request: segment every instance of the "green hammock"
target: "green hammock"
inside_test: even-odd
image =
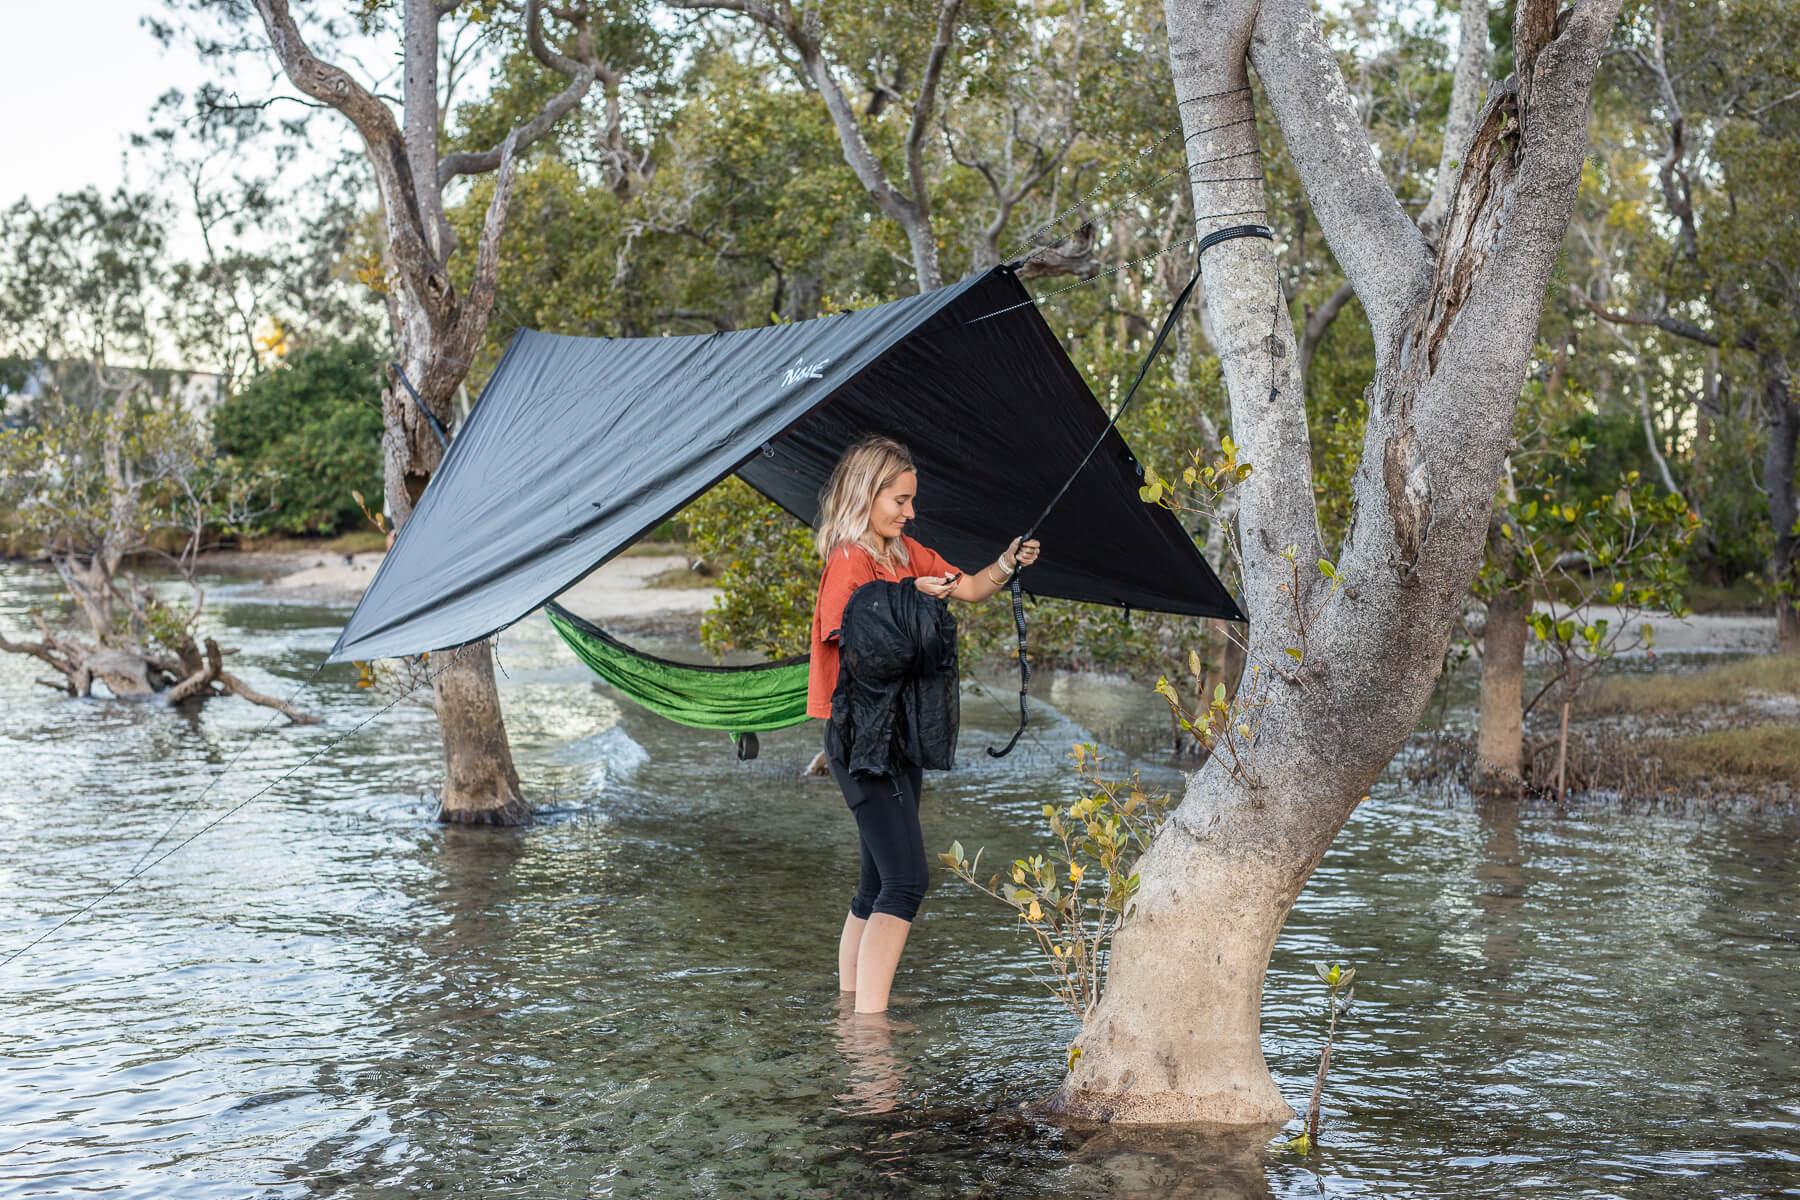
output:
[[[681,663],[649,655],[629,647],[590,622],[551,602],[544,606],[545,613],[561,637],[588,667],[631,699],[666,718],[694,728],[728,731],[738,743],[740,757],[755,757],[755,732],[785,728],[805,721],[810,657],[802,656],[741,667],[728,667]]]

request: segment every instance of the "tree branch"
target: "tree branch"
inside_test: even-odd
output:
[[[847,163],[879,209],[905,231],[912,254],[912,266],[921,292],[941,285],[936,243],[930,227],[929,211],[895,189],[886,171],[865,138],[856,113],[825,56],[815,27],[801,28],[786,16],[754,0],[667,0],[673,7],[701,11],[728,11],[745,15],[779,34],[798,52],[806,81],[818,90],[832,119]],[[945,7],[940,13],[940,28],[952,23],[961,0],[944,0]],[[817,9],[811,9],[808,16],[816,16]]]
[[[516,137],[515,150],[526,148],[545,135],[582,100],[596,79],[604,79],[609,89],[618,86],[620,75],[602,64],[578,61],[553,49],[543,37],[540,0],[528,0],[526,8],[527,42],[534,57],[546,67],[568,78],[570,83],[528,121],[515,127],[502,142]],[[463,151],[444,156],[437,165],[437,177],[440,187],[457,176],[484,173],[499,168],[502,156],[502,145],[496,145],[485,151]],[[611,128],[616,129],[618,120],[615,104],[609,113]]]
[[[1683,163],[1686,151],[1684,113],[1667,67],[1664,51],[1665,14],[1659,4],[1653,17],[1650,56],[1634,48],[1629,55],[1655,83],[1669,121],[1668,148],[1658,167],[1658,176],[1667,206],[1679,223],[1682,252],[1690,261],[1697,258],[1697,232],[1691,197],[1691,184]]]
[[[254,704],[274,709],[286,716],[296,725],[314,725],[323,723],[323,718],[300,711],[286,701],[259,692],[245,684],[240,678],[228,672],[220,672],[217,682],[227,692],[238,696]],[[210,638],[208,644],[210,649],[212,645]]]
[[[1417,223],[1428,239],[1433,239],[1447,214],[1454,192],[1459,167],[1474,130],[1475,118],[1480,108],[1482,91],[1487,85],[1490,62],[1487,0],[1462,0],[1458,53],[1438,169],[1432,195]]]
[[[1308,310],[1298,349],[1298,369],[1302,379],[1307,377],[1316,350],[1329,329],[1355,294],[1353,286],[1347,281],[1338,287],[1318,310]]]
[[[297,89],[344,114],[358,131],[367,148],[388,213],[390,259],[412,292],[431,315],[438,318],[447,310],[448,292],[435,286],[431,277],[440,269],[428,240],[402,132],[388,107],[339,67],[319,60],[307,46],[291,16],[287,0],[253,0],[284,72]]]
[[[928,130],[944,65],[953,43],[954,31],[962,0],[941,0],[934,40],[929,52],[918,97],[914,104],[905,143],[907,168],[913,204],[922,216],[929,214],[930,200],[924,175],[923,156],[923,143]]]
[[[519,132],[516,128],[501,145],[501,159],[494,189],[479,238],[473,278],[459,308],[456,323],[442,351],[427,365],[420,389],[427,397],[449,394],[461,380],[485,330],[496,295],[500,242],[516,174],[516,140]]]
[[[443,208],[442,191],[435,174],[442,127],[438,82],[439,50],[438,24],[440,19],[436,0],[403,0],[402,127],[423,229],[437,263],[447,262],[455,247],[455,236]]]
[[[1278,120],[1303,186],[1332,251],[1367,311],[1380,358],[1403,322],[1426,296],[1432,279],[1432,257],[1424,237],[1405,212],[1377,162],[1336,58],[1322,34],[1309,0],[1263,0],[1248,50]]]
[[[1653,327],[1676,336],[1715,348],[1723,343],[1719,337],[1690,322],[1662,313],[1652,315],[1611,312],[1590,298],[1576,286],[1570,284],[1569,295],[1572,301],[1603,320],[1618,325]],[[1757,347],[1753,338],[1741,337],[1737,344],[1745,349],[1755,350]]]
[[[7,639],[4,634],[0,634],[0,652],[28,655],[37,659],[56,669],[65,676],[66,683],[58,686],[72,695],[77,695],[74,684],[77,671],[74,665],[58,657],[55,652],[57,648],[52,640],[41,642],[13,642]]]

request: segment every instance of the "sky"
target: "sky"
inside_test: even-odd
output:
[[[158,0],[0,0],[0,45],[5,51],[0,77],[0,153],[0,211],[24,197],[40,208],[57,195],[93,186],[107,194],[121,186],[160,193],[172,203],[168,227],[170,258],[193,261],[204,257],[204,247],[191,202],[158,179],[159,156],[130,148],[130,135],[150,129],[152,105],[170,87],[190,93],[208,81],[232,82],[246,99],[293,91],[274,71],[273,60],[240,55],[234,80],[225,62],[204,62],[179,39],[167,50],[143,27],[142,18],[151,13],[168,20],[171,11]],[[314,171],[354,138],[348,123],[332,113],[312,122]],[[365,80],[368,59],[393,50],[364,40],[342,50],[365,58],[342,63]],[[272,147],[256,146],[248,154],[269,156],[266,163],[244,162],[252,175],[267,173],[274,163]],[[304,158],[289,178],[306,178],[309,165]],[[310,22],[300,13],[303,31]]]
[[[0,111],[8,114],[0,133],[0,207],[25,196],[38,206],[60,193],[94,186],[107,193],[122,184],[142,189],[156,185],[148,163],[129,149],[129,135],[149,129],[151,107],[171,87],[190,93],[208,80],[233,84],[247,100],[279,93],[298,95],[275,70],[273,60],[246,53],[228,62],[204,62],[181,41],[165,50],[142,25],[147,14],[171,21],[175,14],[159,0],[0,0],[0,44],[6,51],[0,71]],[[369,64],[394,55],[395,47],[382,39],[354,38],[330,51],[355,76],[370,82]],[[348,123],[332,114],[312,124],[314,138],[342,139],[317,147],[321,164],[354,138]],[[316,25],[303,6],[296,6],[303,34]],[[340,18],[353,5],[325,5]]]
[[[190,90],[208,76],[193,54],[179,48],[165,52],[139,23],[143,15],[160,9],[152,0],[83,0],[79,3],[0,0],[0,43],[6,47],[4,70],[0,70],[0,111],[8,114],[0,129],[0,204],[9,204],[24,194],[38,205],[57,194],[91,185],[108,192],[126,180],[122,161],[130,132],[147,127],[147,115],[157,96],[171,86]]]

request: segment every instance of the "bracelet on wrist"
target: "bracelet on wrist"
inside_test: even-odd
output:
[[[996,564],[1008,579],[1016,572],[1016,566],[1008,566],[1003,555],[996,560]]]

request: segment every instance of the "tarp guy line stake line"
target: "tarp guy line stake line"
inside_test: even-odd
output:
[[[479,640],[455,649],[447,663],[436,672],[414,682],[408,689],[255,792],[203,826],[138,871],[128,874],[97,897],[0,961],[0,967],[4,967],[80,918],[179,851],[277,786],[410,696],[421,684],[434,681],[452,666],[470,646],[481,644]]]
[[[245,739],[227,763],[215,774],[191,803],[181,809],[164,829],[141,854],[128,873],[128,877],[134,876],[144,861],[204,800],[218,781],[231,771],[252,742],[268,732],[277,717],[285,715],[276,709],[264,724]],[[295,698],[318,678],[327,664],[322,658],[310,675],[293,688],[283,702],[291,708]]]

